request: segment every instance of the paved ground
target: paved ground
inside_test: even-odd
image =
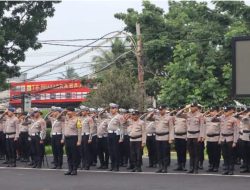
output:
[[[0,174],[0,190],[51,190],[81,190],[79,189],[88,190],[129,190],[127,189],[136,190],[178,190],[182,189],[189,190],[215,190],[213,189],[222,190],[242,190],[249,189],[250,181],[250,175],[238,175],[238,173],[234,176],[223,176],[219,174],[208,174],[204,171],[202,171],[197,175],[192,175],[184,173],[177,173],[172,170],[175,165],[174,160],[168,174],[154,174],[155,169],[150,169],[143,167],[143,173],[130,173],[125,168],[121,168],[121,172],[116,173],[114,172],[108,172],[104,170],[98,170],[94,167],[89,171],[79,171],[78,176],[64,176],[63,173],[67,169],[59,170],[53,170],[46,168],[40,169],[31,169],[24,165],[18,162],[19,168],[6,168],[1,163]],[[144,165],[147,165],[147,159],[144,159]],[[49,162],[51,161],[51,157],[48,156]]]

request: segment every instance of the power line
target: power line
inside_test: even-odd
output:
[[[35,69],[39,67],[55,61],[60,59],[64,57],[77,52],[95,43],[108,35],[112,34],[113,33],[117,33],[117,32],[119,33],[120,31],[114,31],[116,32],[111,32],[107,34],[106,34],[103,36],[84,46],[70,52],[58,57],[51,60],[47,61],[46,62],[41,64],[37,66],[26,70],[22,72],[21,73],[21,74],[31,70]]]
[[[80,45],[66,44],[53,43],[49,43],[45,42],[41,44],[48,45],[58,46],[69,47],[93,47],[97,48],[95,47],[104,48],[111,48],[112,46],[113,45],[105,46],[98,46],[90,45],[86,46]],[[122,46],[125,47],[130,47],[130,48],[134,46]]]

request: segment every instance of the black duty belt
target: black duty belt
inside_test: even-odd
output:
[[[130,136],[131,139],[135,139],[142,138],[142,135],[139,135],[137,136],[132,137]]]
[[[166,133],[156,133],[157,136],[164,136],[169,134],[169,132],[164,132]]]
[[[207,134],[207,137],[215,137],[220,136],[220,134]]]
[[[12,135],[16,134],[16,132],[13,132],[9,133],[4,133],[7,135]]]
[[[250,130],[243,130],[243,133],[250,133]]]
[[[199,131],[188,131],[188,133],[192,134],[196,134],[201,132]]]
[[[186,132],[176,132],[175,135],[177,136],[181,136],[186,135]]]
[[[223,137],[227,137],[235,135],[233,133],[231,134],[222,134]]]

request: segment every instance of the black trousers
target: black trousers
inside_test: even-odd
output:
[[[204,156],[205,144],[204,142],[200,142],[198,143],[200,147],[199,148],[199,163],[202,164],[203,164],[204,160]]]
[[[76,136],[72,136],[68,137],[65,137],[65,148],[67,156],[68,168],[70,172],[75,171],[77,170],[78,162],[77,156],[78,154],[77,143],[78,137]]]
[[[15,138],[6,138],[6,146],[7,156],[9,159],[10,163],[11,163],[15,164],[16,162],[16,145],[14,139]]]
[[[161,168],[161,166],[165,168],[167,167],[170,161],[170,145],[168,141],[160,141],[156,140],[157,154],[158,163],[160,166]]]
[[[34,161],[33,159],[35,165],[39,166],[43,165],[42,164],[44,153],[44,148],[43,144],[40,144],[40,140],[41,140],[39,135],[35,135],[37,136],[31,136],[30,146],[31,148],[31,152],[33,156]]]
[[[2,132],[4,131],[0,131],[0,157],[2,157],[6,155],[6,143],[5,145],[6,141],[6,138],[4,133]]]
[[[61,167],[63,164],[63,144],[61,143],[62,137],[62,135],[52,135],[51,140],[52,150],[54,161],[54,165],[57,167]]]
[[[233,171],[234,169],[234,157],[235,157],[234,153],[235,153],[232,146],[233,142],[227,142],[223,141],[221,145],[222,153],[224,161],[225,169],[227,171]]]
[[[27,160],[28,159],[30,154],[28,153],[30,153],[29,140],[28,141],[29,136],[28,132],[21,132],[19,135],[19,143],[20,157]]]
[[[124,138],[122,143],[119,143],[120,157],[120,165],[128,164],[130,156],[130,142],[129,137],[128,135],[124,135]]]
[[[250,171],[250,141],[246,141],[242,140],[241,143],[241,148],[242,152],[243,160],[245,164],[247,169]]]
[[[132,166],[137,168],[141,168],[142,162],[142,142],[140,141],[131,141],[130,144],[130,152],[131,164]]]
[[[97,149],[98,155],[100,162],[101,166],[106,166],[108,167],[109,158],[108,145],[108,138],[106,137],[101,137],[103,138],[98,138],[97,141]]]
[[[108,143],[109,153],[111,161],[111,168],[114,169],[119,169],[119,160],[120,162],[119,157],[120,157],[119,154],[119,142],[120,136],[115,133],[109,133],[108,136]]]
[[[96,165],[97,161],[97,136],[92,136],[92,140],[90,144],[90,164],[92,165],[94,162]]]
[[[177,159],[178,165],[184,164],[183,165],[187,164],[186,163],[186,159],[187,147],[187,141],[186,139],[176,138],[175,139],[175,148],[177,155]]]
[[[219,142],[209,142],[208,140],[207,145],[207,151],[209,162],[209,167],[218,169],[220,164],[221,152],[221,146],[217,143]]]
[[[81,149],[81,160],[83,167],[89,168],[91,164],[91,144],[88,143],[89,137],[89,135],[84,135],[82,136]]]
[[[187,141],[187,148],[189,153],[190,159],[190,170],[198,170],[198,166],[200,157],[200,147],[201,147],[199,143],[197,138],[188,138]]]
[[[153,165],[157,164],[157,156],[156,145],[156,141],[155,136],[147,136],[146,143],[147,148],[148,152],[149,162],[149,166],[153,166]]]

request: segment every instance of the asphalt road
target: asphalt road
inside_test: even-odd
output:
[[[122,172],[118,173],[90,171],[80,171],[77,176],[64,176],[62,171],[52,170],[41,170],[37,171],[36,169],[6,169],[0,168],[0,189],[3,190],[51,190],[113,190],[168,190],[178,190],[182,189],[189,190],[244,190],[249,189],[250,181],[250,177],[228,176],[213,176],[201,175],[173,174],[135,173],[128,173]]]
[[[143,173],[132,173],[123,168],[122,167],[120,172],[110,172],[103,170],[98,170],[94,167],[89,171],[79,170],[78,175],[76,176],[64,176],[63,174],[66,169],[58,170],[53,170],[46,167],[42,169],[31,169],[27,166],[19,163],[17,168],[7,168],[0,164],[0,190],[76,190],[153,190],[214,190],[242,190],[249,189],[250,183],[250,175],[240,175],[236,171],[236,175],[232,176],[223,176],[219,173],[206,173],[205,170],[201,171],[198,175],[188,174],[181,172],[177,173],[173,171],[175,164],[173,160],[168,174],[158,174],[154,173],[155,169],[150,169],[143,166]],[[147,166],[147,159],[144,159],[144,166]],[[51,157],[49,157],[49,162],[51,161]]]

